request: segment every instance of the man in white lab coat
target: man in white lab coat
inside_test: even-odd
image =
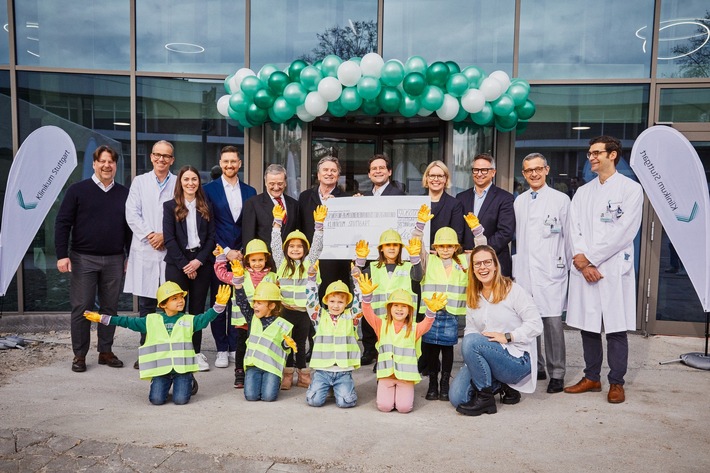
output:
[[[567,324],[581,329],[585,365],[584,376],[577,384],[567,387],[564,391],[572,394],[601,391],[600,375],[603,356],[601,332],[606,332],[608,362],[610,369],[608,380],[610,384],[607,400],[611,403],[621,403],[625,401],[624,382],[628,361],[628,348],[627,331],[636,329],[636,297],[633,241],[639,229],[642,218],[643,192],[639,184],[617,172],[616,166],[621,156],[621,142],[617,139],[606,135],[591,139],[587,155],[593,172],[597,173],[597,178],[579,188],[572,200],[570,214],[573,267],[570,272],[569,297]]]
[[[566,362],[566,353],[562,317],[562,312],[566,309],[569,263],[571,256],[568,238],[568,219],[570,200],[567,195],[546,185],[546,178],[550,169],[545,157],[539,153],[531,153],[522,160],[522,172],[530,188],[515,199],[514,206],[516,225],[516,254],[513,258],[513,274],[515,281],[530,292],[542,318],[544,330],[544,357],[540,346],[543,335],[537,336],[538,350],[538,380],[546,379],[545,369],[549,373],[550,379],[547,389],[547,393],[558,393],[563,391]]]

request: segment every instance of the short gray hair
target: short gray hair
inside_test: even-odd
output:
[[[155,143],[154,142],[153,149],[156,145],[163,144],[170,147],[172,151],[173,155],[174,153],[174,146],[169,142],[165,140],[160,140]]]
[[[481,159],[485,160],[489,162],[492,169],[496,169],[496,165],[495,158],[491,155],[487,153],[482,153],[475,156],[472,161],[472,166],[473,168],[473,164],[476,160]]]
[[[320,169],[321,165],[327,162],[332,162],[336,164],[338,171],[339,175],[340,174],[342,173],[341,166],[338,159],[339,158],[329,155],[322,157],[319,161],[317,165],[317,172],[320,172]]]
[[[544,166],[548,166],[547,160],[546,159],[542,154],[535,152],[529,154],[523,158],[522,163],[535,159],[539,158],[543,160],[544,164]]]
[[[264,179],[266,179],[267,175],[282,174],[283,174],[285,178],[287,175],[286,169],[280,164],[270,164],[266,169],[264,175]]]

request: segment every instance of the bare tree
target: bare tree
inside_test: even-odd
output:
[[[344,27],[334,26],[326,29],[324,33],[320,33],[316,35],[319,42],[317,46],[313,49],[311,53],[300,57],[305,61],[311,63],[321,60],[328,55],[333,54],[345,60],[355,57],[361,57],[366,54],[377,50],[377,25],[376,21],[355,21]]]
[[[702,45],[707,40],[708,30],[704,27],[698,26],[696,35],[690,37],[686,43],[673,47],[672,50],[673,54],[683,56],[675,60],[679,66],[679,77],[690,78],[710,77],[710,45]],[[704,19],[697,18],[697,21],[701,21],[708,27],[710,27],[710,11],[706,11]]]

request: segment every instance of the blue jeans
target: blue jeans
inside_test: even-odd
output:
[[[307,391],[306,398],[308,405],[315,407],[320,407],[324,405],[329,390],[332,386],[334,392],[336,405],[341,408],[347,408],[354,407],[357,402],[357,397],[351,371],[332,372],[323,370],[314,370],[311,383]]]
[[[280,377],[254,366],[247,366],[245,373],[244,393],[246,401],[256,401],[260,400],[268,402],[276,401],[280,390],[281,381]]]
[[[193,373],[180,374],[180,373],[173,372],[166,375],[158,376],[152,378],[149,396],[150,402],[155,405],[161,405],[165,403],[167,399],[171,385],[173,386],[173,402],[178,405],[186,404],[190,401],[193,381]]]
[[[464,365],[451,385],[449,395],[450,401],[455,407],[470,400],[473,392],[471,382],[480,390],[487,388],[497,389],[501,383],[512,384],[519,382],[531,373],[531,365],[529,353],[525,352],[523,356],[517,357],[510,354],[500,343],[489,341],[487,337],[477,333],[464,336],[461,349],[464,361]]]

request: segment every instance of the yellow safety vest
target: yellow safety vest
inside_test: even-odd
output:
[[[347,309],[337,320],[334,324],[329,314],[323,310],[315,335],[310,367],[316,369],[328,368],[335,366],[343,368],[351,367],[356,369],[360,367],[361,352],[357,340],[357,330],[352,319],[343,318],[351,312]]]
[[[277,272],[278,276],[283,304],[292,307],[297,307],[305,309],[307,305],[306,287],[308,278],[307,269],[302,262],[300,266],[303,267],[303,272],[301,277],[299,277],[299,267],[296,268],[293,274],[285,277],[286,265],[285,259],[281,264]],[[320,270],[318,270],[316,278],[317,284],[321,284]]]
[[[452,260],[453,267],[448,277],[442,261],[437,255],[429,255],[426,272],[421,285],[421,297],[427,299],[431,298],[434,292],[444,292],[447,296],[447,304],[445,308],[449,314],[459,316],[466,316],[466,289],[468,282],[468,276],[465,266],[461,269],[456,269],[456,263]],[[423,303],[418,311],[422,314],[426,312],[426,307]]]
[[[153,313],[146,316],[146,341],[139,349],[139,366],[141,379],[147,379],[168,374],[174,370],[178,373],[186,373],[198,371],[194,348],[192,342],[194,316],[186,313],[177,319],[169,335],[161,314]]]
[[[231,325],[239,327],[242,326],[247,325],[247,321],[236,301],[236,291],[232,290],[232,308]],[[255,288],[248,272],[245,272],[245,278],[243,286],[249,304],[253,306],[253,296]],[[272,272],[268,272],[261,281],[266,281],[276,283],[277,279],[276,273]]]
[[[399,333],[395,333],[394,326],[390,325],[387,331],[387,323],[383,323],[381,327],[378,345],[377,378],[387,378],[394,374],[395,378],[416,383],[421,382],[421,377],[418,370],[417,364],[417,360],[421,353],[421,339],[416,340],[416,322],[414,322],[410,333],[408,337],[406,335],[406,326],[401,329]]]
[[[293,327],[291,323],[278,316],[264,331],[260,318],[254,317],[251,322],[244,361],[244,366],[245,370],[249,366],[254,366],[276,375],[281,379],[286,357],[291,349],[283,350],[283,335],[289,335]]]
[[[378,268],[376,263],[370,263],[370,273],[372,282],[378,286],[373,293],[371,305],[376,315],[382,318],[386,315],[386,302],[389,295],[396,289],[404,289],[411,293],[415,308],[417,304],[417,296],[412,291],[412,283],[410,274],[412,266],[408,261],[396,266],[390,277],[385,264]]]

